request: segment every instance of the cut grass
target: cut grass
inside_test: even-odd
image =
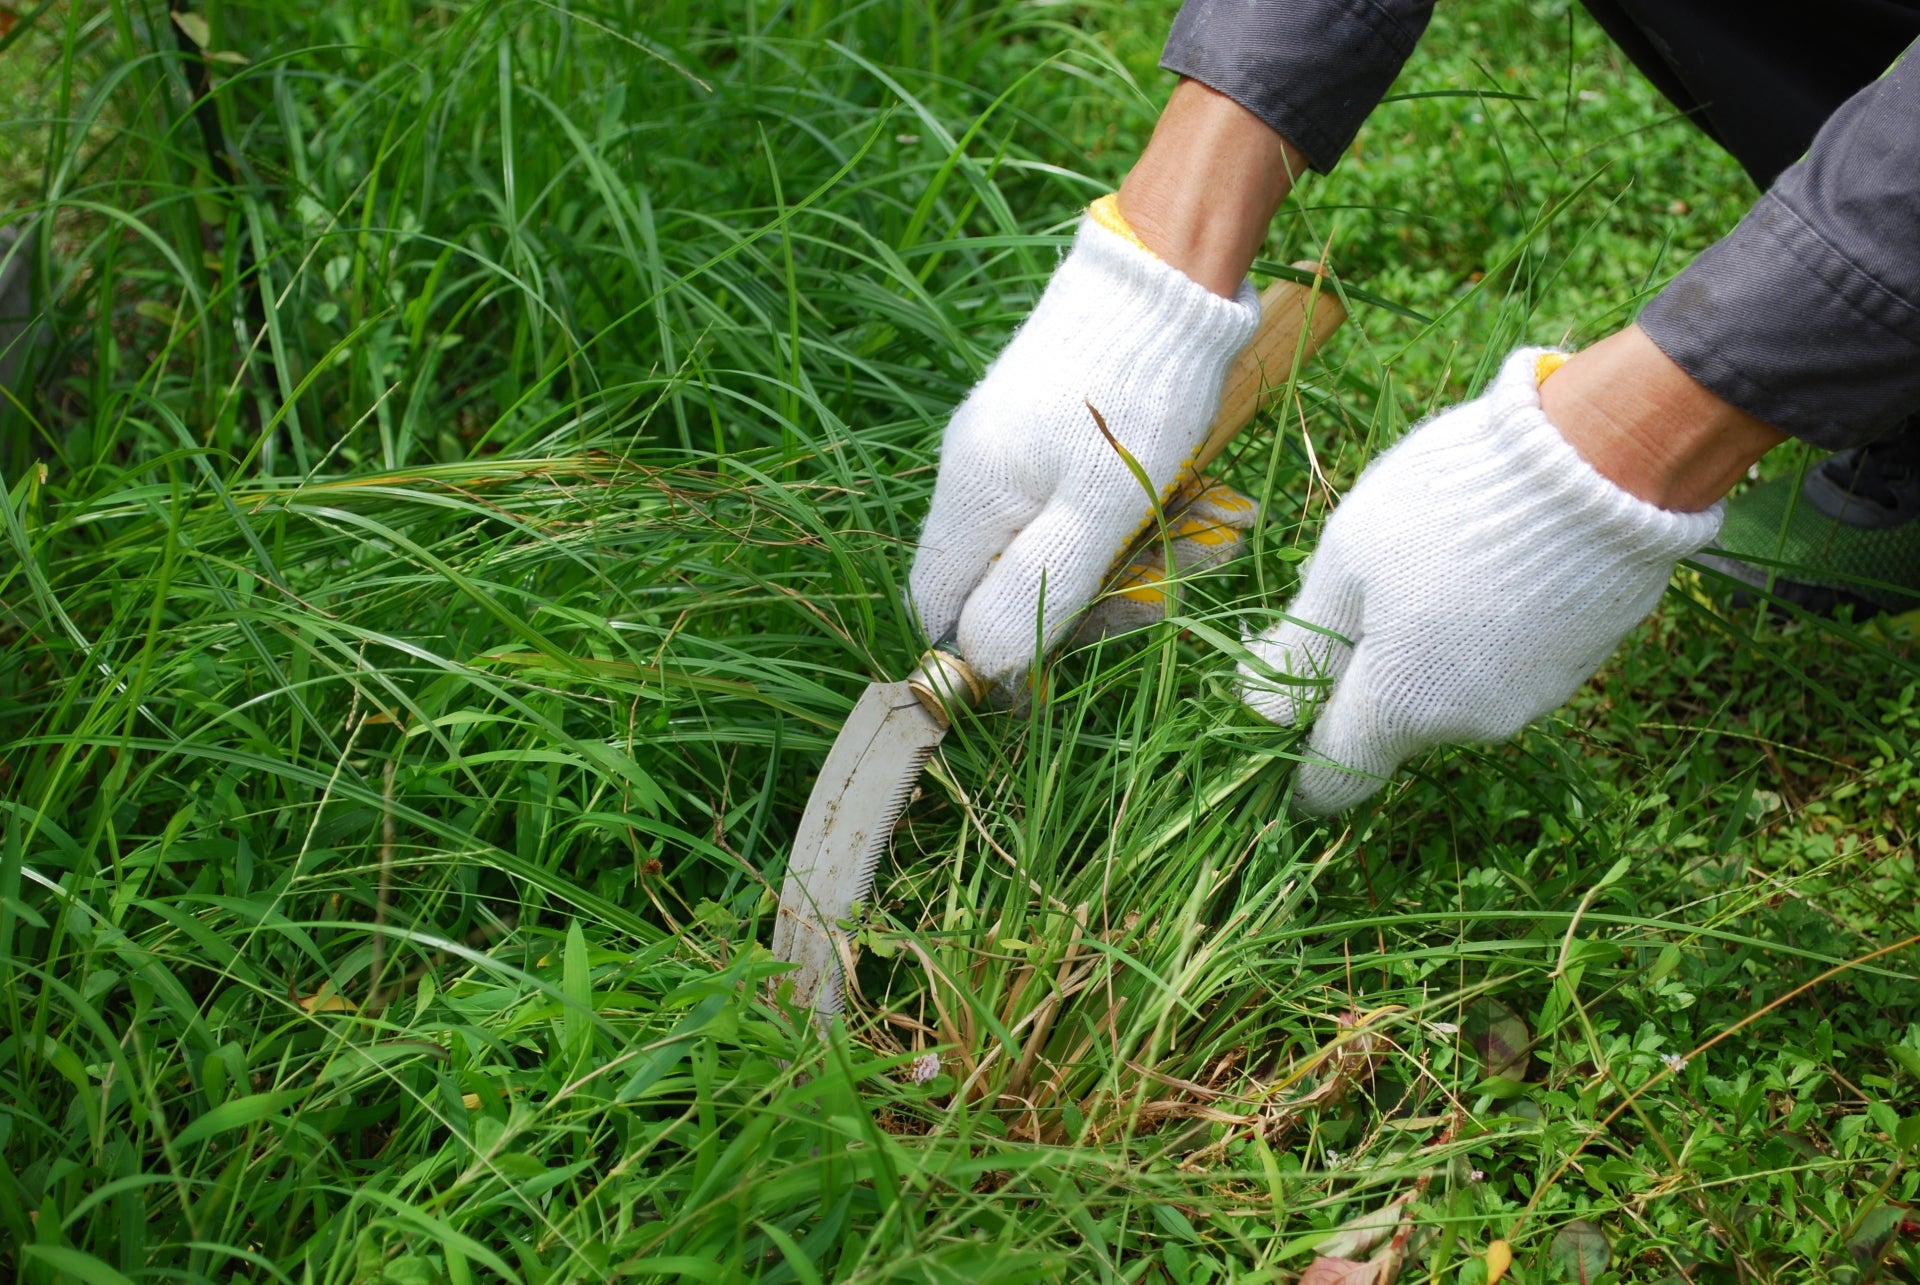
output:
[[[899,590],[943,420],[1043,283],[1080,202],[1110,187],[1151,124],[1158,14],[1013,6],[351,6],[318,14],[263,2],[207,6],[217,107],[236,182],[220,183],[191,110],[192,67],[160,7],[52,8],[29,34],[52,59],[15,131],[41,160],[30,211],[60,231],[42,270],[59,336],[5,447],[0,875],[0,1264],[30,1279],[203,1279],[1289,1279],[1336,1223],[1419,1182],[1420,1274],[1474,1281],[1489,1240],[1511,1236],[1526,1280],[1551,1278],[1556,1233],[1581,1217],[1610,1237],[1617,1279],[1802,1279],[1915,1273],[1904,1243],[1876,1267],[1890,1208],[1913,1199],[1920,1033],[1910,955],[1878,957],[1767,1010],[1797,985],[1912,934],[1917,686],[1909,634],[1717,612],[1689,580],[1569,708],[1508,746],[1430,755],[1375,805],[1331,830],[1287,819],[1290,739],[1240,713],[1229,689],[1231,640],[1281,602],[1333,489],[1429,406],[1470,391],[1512,341],[1600,334],[1739,213],[1743,183],[1560,5],[1507,3],[1441,17],[1401,91],[1377,116],[1351,159],[1275,224],[1273,261],[1327,250],[1353,283],[1431,321],[1368,307],[1229,467],[1269,516],[1250,566],[1197,585],[1175,625],[1062,658],[1031,716],[965,721],[921,784],[864,923],[859,997],[844,1035],[823,1047],[780,1000],[765,942],[786,845],[824,750],[861,684],[914,654]],[[1488,1076],[1485,1027],[1526,1048],[1514,1077]]]

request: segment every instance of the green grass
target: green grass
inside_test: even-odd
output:
[[[192,74],[163,6],[59,4],[18,27],[1,59],[0,185],[49,231],[38,271],[58,332],[0,438],[6,498],[0,584],[0,1267],[29,1280],[1292,1280],[1329,1227],[1412,1191],[1416,1260],[1403,1279],[1479,1281],[1487,1243],[1510,1237],[1519,1281],[1554,1280],[1590,1223],[1611,1243],[1611,1280],[1914,1280],[1920,1255],[1890,1227],[1920,1186],[1920,995],[1913,935],[1920,672],[1908,630],[1722,611],[1690,573],[1575,703],[1509,745],[1431,754],[1351,822],[1326,829],[1286,816],[1292,742],[1237,709],[1221,644],[1283,603],[1329,497],[1427,408],[1471,391],[1513,342],[1602,335],[1737,216],[1752,193],[1563,3],[1509,1],[1442,16],[1399,88],[1380,111],[1337,174],[1305,185],[1268,247],[1275,263],[1325,249],[1350,283],[1425,319],[1358,304],[1349,328],[1229,465],[1270,515],[1253,560],[1196,588],[1177,624],[1060,659],[1032,716],[966,720],[921,782],[868,912],[853,1019],[824,1047],[776,994],[771,895],[819,760],[863,683],[902,670],[916,646],[899,594],[944,418],[1036,296],[1081,203],[1118,181],[1167,86],[1151,65],[1170,10],[1022,5],[206,5],[214,95],[234,179],[209,163]]]

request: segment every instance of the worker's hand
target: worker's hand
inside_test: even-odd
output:
[[[1675,513],[1637,498],[1594,471],[1541,411],[1538,383],[1560,358],[1546,349],[1524,349],[1511,354],[1486,395],[1436,415],[1371,464],[1329,519],[1286,620],[1249,644],[1264,667],[1241,666],[1246,703],[1275,724],[1298,725],[1325,699],[1308,742],[1315,758],[1299,767],[1293,797],[1301,811],[1322,816],[1345,809],[1375,792],[1406,757],[1435,744],[1500,741],[1565,702],[1655,605],[1678,559],[1706,546],[1719,530],[1721,508]]]
[[[1230,300],[1201,286],[1091,215],[1031,314],[947,425],[931,508],[909,582],[925,634],[937,640],[956,628],[959,651],[983,679],[1004,685],[1033,664],[1037,642],[1050,646],[1091,598],[1151,509],[1149,497],[1095,420],[1091,407],[1164,498],[1204,440],[1231,360],[1250,337],[1258,320],[1257,296],[1247,284]],[[1109,205],[1107,222],[1125,228]]]
[[[1154,534],[1119,573],[1074,628],[1073,643],[1087,643],[1144,629],[1177,611],[1186,584],[1191,578],[1228,565],[1245,551],[1249,533],[1258,525],[1260,505],[1224,483],[1195,479],[1183,482],[1174,498],[1164,506],[1168,517],[1167,539]]]

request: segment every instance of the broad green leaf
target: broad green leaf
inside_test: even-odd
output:
[[[1861,1220],[1847,1240],[1846,1247],[1847,1253],[1854,1266],[1864,1271],[1878,1263],[1884,1256],[1908,1212],[1900,1207],[1884,1206],[1876,1209]]]
[[[569,922],[565,941],[561,990],[566,1001],[563,1018],[563,1044],[571,1060],[577,1061],[586,1055],[592,1036],[594,1017],[592,998],[590,961],[584,934],[577,919]]]
[[[755,1223],[778,1247],[784,1260],[801,1285],[822,1285],[822,1278],[815,1266],[798,1243],[787,1233],[767,1222],[762,1221]]]
[[[631,1101],[641,1096],[687,1056],[693,1042],[708,1026],[725,1013],[732,1001],[726,995],[712,995],[703,1000],[677,1024],[672,1032],[645,1053],[639,1066],[616,1096],[615,1100],[621,1102]]]
[[[1467,1011],[1463,1032],[1482,1064],[1488,1077],[1519,1081],[1524,1081],[1531,1054],[1531,1038],[1525,1021],[1498,1000],[1483,998],[1474,1002]]]
[[[131,1279],[93,1255],[71,1247],[31,1244],[21,1247],[27,1260],[42,1262],[59,1272],[91,1285],[135,1285]]]
[[[267,1119],[288,1107],[309,1097],[308,1089],[296,1089],[255,1094],[232,1100],[216,1106],[189,1122],[173,1139],[173,1146],[183,1151],[223,1131],[250,1126]]]
[[[1586,1219],[1574,1219],[1555,1233],[1551,1250],[1552,1258],[1562,1276],[1581,1285],[1588,1285],[1606,1271],[1611,1261],[1611,1250],[1607,1237],[1598,1225]]]

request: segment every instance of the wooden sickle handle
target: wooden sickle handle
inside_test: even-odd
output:
[[[1312,260],[1291,265],[1316,277],[1312,286],[1289,280],[1274,281],[1260,294],[1261,318],[1254,336],[1236,357],[1226,377],[1220,404],[1208,436],[1191,467],[1199,475],[1251,421],[1266,398],[1283,388],[1295,370],[1296,358],[1302,368],[1346,319],[1346,310],[1326,279],[1324,266]]]

